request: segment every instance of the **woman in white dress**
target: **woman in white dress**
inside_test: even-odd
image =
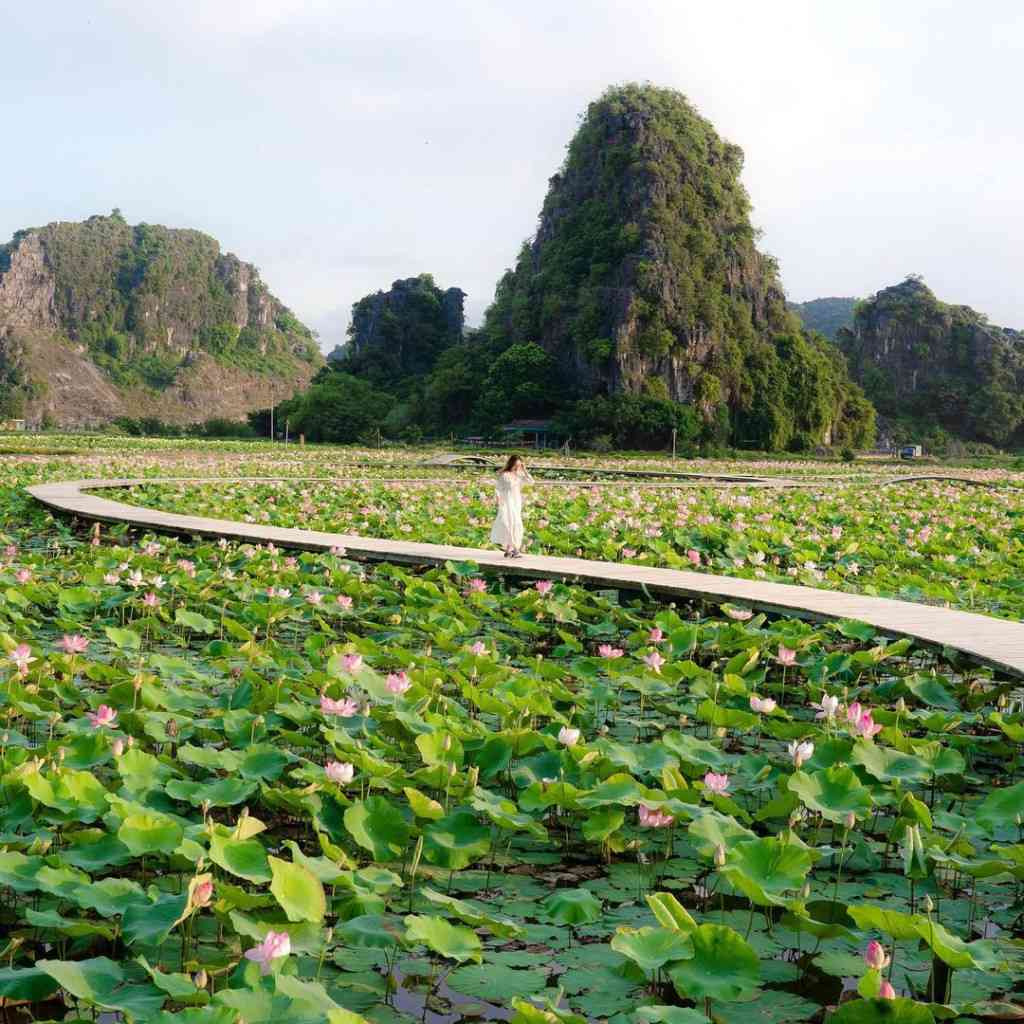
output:
[[[521,487],[524,482],[533,482],[522,458],[517,455],[512,455],[497,476],[496,485],[498,505],[497,514],[490,535],[491,542],[500,545],[504,550],[505,557],[514,558],[520,557],[524,532],[522,517],[522,496]]]

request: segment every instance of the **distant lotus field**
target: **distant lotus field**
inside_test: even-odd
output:
[[[215,541],[191,542],[60,521],[29,502],[20,488],[40,479],[271,471],[303,476],[321,456],[195,448],[0,460],[0,1021],[99,1021],[105,1024],[401,1024],[496,1020],[525,1024],[752,1022],[997,1021],[1020,1019],[1024,969],[1024,722],[1018,681],[849,620],[815,625],[731,606],[668,605],[546,580],[516,583],[484,576],[471,561],[424,569],[356,563],[342,547],[321,555]],[[936,484],[897,490],[766,491],[575,486],[536,489],[528,523],[536,550],[586,554],[840,586],[891,587],[948,588],[954,602],[1013,616],[1021,539],[1016,492]],[[381,536],[480,544],[494,509],[484,479],[424,482],[150,485],[109,496],[196,513]]]
[[[640,484],[536,486],[526,496],[527,551],[688,569],[889,596],[951,606],[1012,618],[1024,618],[1024,488],[1004,484],[985,489],[935,481],[888,486],[860,485],[787,489],[687,487],[645,487]],[[491,480],[478,476],[467,482],[324,482],[147,486],[113,495],[135,504],[249,522],[411,540],[485,547],[495,506]]]

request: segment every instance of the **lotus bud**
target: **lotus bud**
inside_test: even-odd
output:
[[[452,778],[456,775],[457,771],[457,765],[453,762],[449,764],[449,777]]]
[[[726,862],[726,851],[724,845],[718,844],[715,849],[714,858],[715,867],[722,868]]]
[[[997,706],[1000,711],[1005,710],[1008,704],[1008,700],[1006,694],[1000,694],[997,701]]]
[[[467,774],[468,786],[470,790],[475,789],[478,783],[480,767],[474,764],[469,770]]]
[[[896,993],[894,988],[888,980],[884,980],[880,983],[879,992],[879,997],[884,999],[891,1000],[896,998]]]
[[[134,736],[129,735],[126,742],[127,749],[132,749],[135,744],[135,740]]]
[[[239,815],[238,823],[241,824],[248,820],[249,814],[248,806],[244,806],[241,811]]]
[[[883,970],[890,962],[890,958],[882,944],[876,940],[871,940],[868,945],[864,953],[864,961],[869,968],[875,970]]]
[[[63,746],[58,749],[58,762],[64,762],[66,755],[66,750]]]
[[[446,734],[443,743],[443,749],[446,753],[451,750],[452,742],[452,738],[450,734]]]
[[[726,737],[727,733],[727,729],[724,727],[720,727],[716,729],[716,737],[721,739]]]
[[[169,737],[173,738],[177,737],[179,730],[176,720],[170,719],[166,725],[166,731]]]
[[[334,928],[328,928],[325,933],[324,938],[325,945],[329,945],[333,939],[334,932]]]
[[[811,887],[810,883],[806,883],[801,890],[801,898],[806,901],[810,898],[811,892]]]
[[[208,816],[211,804],[209,800],[204,800],[201,804],[201,811],[204,819]]]
[[[923,899],[922,904],[926,914],[930,915],[934,910],[934,904],[930,896],[926,894]]]
[[[850,810],[845,817],[844,822],[844,826],[848,831],[853,829],[856,824],[856,816],[854,812]]]
[[[112,746],[113,753],[115,757],[119,757],[124,754],[125,744],[123,738],[117,738],[114,742]]]
[[[193,975],[193,984],[199,989],[204,989],[207,987],[209,980],[207,972],[205,969],[201,969]]]
[[[907,710],[907,706],[904,698],[900,696],[897,702],[896,707],[897,711],[901,714],[905,713]]]

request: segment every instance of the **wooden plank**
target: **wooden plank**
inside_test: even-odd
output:
[[[658,596],[705,600],[712,603],[734,602],[758,610],[822,620],[849,618],[863,621],[890,635],[908,636],[925,643],[951,647],[1001,671],[1024,677],[1024,624],[953,609],[823,589],[662,568],[571,558],[529,555],[510,561],[499,552],[460,546],[397,541],[185,515],[129,505],[82,491],[185,482],[180,479],[151,478],[65,481],[30,486],[27,493],[51,509],[95,521],[119,523],[187,536],[219,537],[286,548],[322,551],[341,546],[354,558],[410,564],[438,565],[450,561],[474,561],[486,570],[517,577],[560,579],[585,585],[628,590],[645,590]]]

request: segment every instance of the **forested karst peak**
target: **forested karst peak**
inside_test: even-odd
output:
[[[93,216],[82,222],[58,222],[17,232],[0,250],[0,397],[8,415],[21,413],[70,425],[96,424],[144,409],[172,422],[189,422],[220,416],[238,417],[265,400],[274,379],[289,393],[306,380],[322,360],[312,332],[269,292],[255,267],[222,250],[216,240],[202,232],[147,224],[129,225],[117,209],[110,216]]]

